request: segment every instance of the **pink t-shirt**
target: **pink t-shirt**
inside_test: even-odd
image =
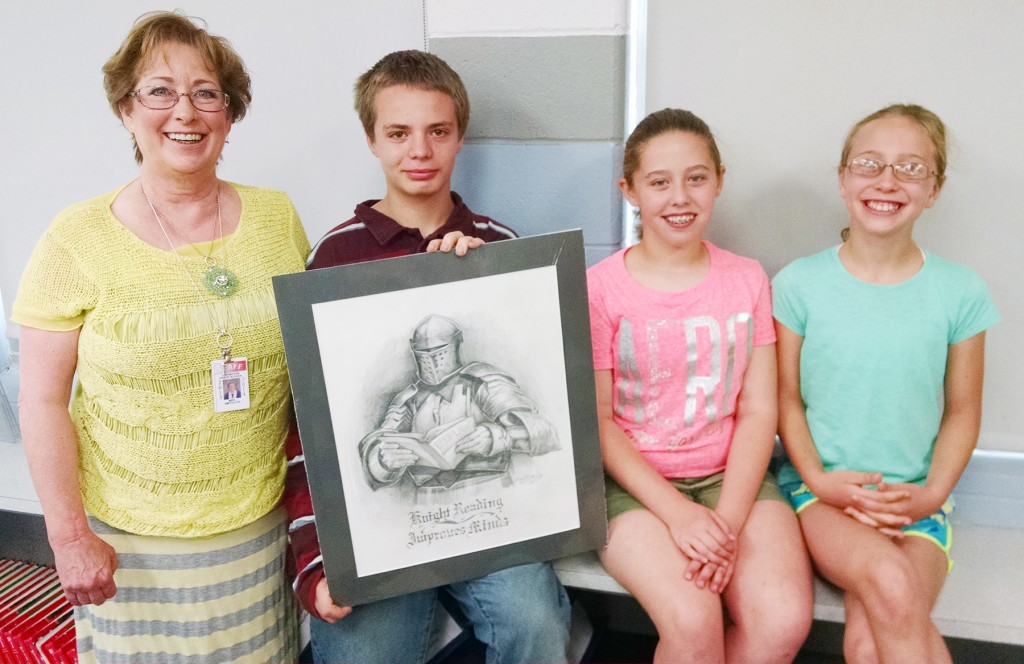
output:
[[[587,271],[595,370],[612,370],[614,417],[646,460],[667,478],[704,477],[724,470],[735,424],[735,408],[752,347],[775,343],[769,284],[766,274],[757,261],[732,254],[706,241],[711,270],[701,283],[683,292],[661,292],[642,286],[626,270],[624,248]]]

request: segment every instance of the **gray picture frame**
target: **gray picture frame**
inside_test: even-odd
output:
[[[356,605],[485,575],[504,568],[562,557],[602,547],[607,540],[604,480],[598,432],[582,231],[573,230],[487,244],[460,258],[450,254],[419,254],[280,276],[273,278],[294,401],[327,581],[335,601],[342,605]],[[575,483],[578,528],[367,575],[358,574],[353,537],[373,537],[366,531],[353,533],[343,485],[344,481],[329,400],[327,373],[335,369],[324,365],[314,312],[315,305],[415,289],[429,298],[431,287],[462,288],[463,281],[508,274],[554,266],[555,276],[550,285],[556,292],[559,330],[550,330],[560,335],[571,440],[561,442],[572,449],[571,467],[576,477],[563,479]],[[506,302],[483,299],[472,304],[485,317],[489,309],[507,307]],[[538,515],[548,508],[544,495],[535,496]],[[328,343],[344,348],[347,340],[331,338]],[[363,319],[352,325],[374,325],[376,321]],[[531,317],[531,311],[525,310],[511,315]]]

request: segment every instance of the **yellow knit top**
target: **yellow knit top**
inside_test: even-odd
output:
[[[55,332],[79,329],[76,388],[71,410],[79,439],[79,479],[86,509],[103,521],[123,530],[144,535],[199,537],[228,531],[252,522],[273,508],[281,497],[286,467],[283,446],[289,419],[289,384],[271,277],[303,270],[310,245],[289,197],[280,192],[231,184],[242,199],[242,216],[236,232],[216,243],[214,255],[238,277],[238,291],[223,300],[207,291],[201,281],[207,263],[187,246],[178,250],[198,289],[190,281],[174,253],[145,243],[116,220],[110,207],[121,189],[63,210],[49,227],[32,254],[13,307],[12,319],[23,325]],[[215,414],[210,361],[219,358],[217,322],[226,323],[234,340],[231,355],[249,358],[250,409]],[[210,243],[195,246],[205,252]]]

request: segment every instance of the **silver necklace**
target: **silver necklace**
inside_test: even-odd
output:
[[[218,233],[222,231],[222,226],[220,190],[218,185],[216,204],[217,214],[211,230],[210,248],[208,253],[204,254],[198,250],[194,243],[177,230],[175,226],[160,214],[148,197],[140,180],[140,190],[144,198],[167,241],[170,248],[175,254],[191,280],[195,283],[191,275],[185,267],[177,248],[172,244],[165,228],[165,224],[180,240],[188,244],[196,254],[204,258],[207,268],[202,277],[202,283],[208,291],[219,297],[228,297],[235,293],[238,287],[238,277],[224,265],[219,265],[213,255],[214,248]]]
[[[144,198],[152,211],[159,227],[182,270],[186,275],[198,295],[202,298],[202,291],[185,264],[180,254],[171,242],[160,216],[146,194],[140,180],[140,189]],[[231,358],[231,349],[234,339],[228,328],[230,320],[226,326],[217,321],[209,310],[203,307],[217,331],[216,343],[221,352],[222,359],[226,361]],[[233,281],[229,281],[231,291],[222,295],[207,286],[207,289],[220,297],[225,297],[233,293],[237,286],[237,279],[229,271],[228,273]],[[189,243],[199,256],[203,256],[190,241],[179,236],[179,238]],[[218,223],[220,219],[219,190],[218,184]],[[206,282],[204,277],[204,286]]]

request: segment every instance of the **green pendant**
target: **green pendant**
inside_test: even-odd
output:
[[[208,268],[203,277],[203,285],[212,293],[220,297],[226,297],[230,296],[237,290],[238,284],[238,279],[231,271],[224,267],[213,265]]]

